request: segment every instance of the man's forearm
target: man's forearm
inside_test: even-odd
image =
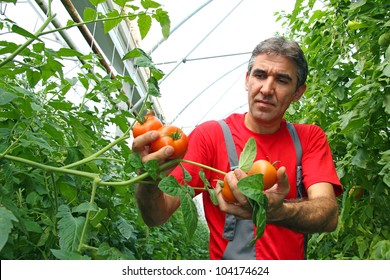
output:
[[[297,200],[285,201],[282,208],[278,212],[267,215],[267,222],[270,223],[286,227],[295,231],[304,233],[327,232],[334,231],[337,225],[338,219],[338,207],[337,202],[333,199],[325,197],[320,197],[310,200]]]
[[[157,226],[162,224],[166,222],[178,206],[178,202],[176,197],[169,196],[162,192],[156,185],[151,185],[146,184],[142,185],[137,185],[135,192],[135,196],[144,221],[148,226]]]

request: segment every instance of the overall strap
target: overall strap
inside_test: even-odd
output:
[[[255,251],[255,247],[248,245],[254,237],[254,225],[252,220],[244,220],[236,219],[235,215],[226,214],[223,237],[229,241],[224,253],[223,259],[249,259],[256,260]],[[237,153],[230,129],[227,124],[222,120],[218,120],[222,128],[229,159],[230,170],[234,170],[238,167],[239,161]]]
[[[289,122],[286,122],[287,127],[293,141],[296,153],[297,162],[296,173],[297,196],[297,198],[302,198],[303,196],[303,187],[302,168],[302,162],[301,164],[302,158],[302,148],[299,137],[294,126],[294,125]]]
[[[296,153],[297,161],[296,174],[297,196],[297,198],[302,198],[303,196],[303,191],[304,187],[303,183],[302,166],[302,148],[299,137],[294,126],[294,125],[289,122],[286,122],[287,126],[288,129],[293,140]],[[306,260],[306,255],[308,239],[308,235],[306,233],[304,236],[304,256]]]

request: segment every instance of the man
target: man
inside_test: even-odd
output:
[[[308,71],[307,63],[303,53],[298,44],[280,37],[274,37],[261,42],[253,51],[248,66],[245,83],[248,94],[249,111],[244,114],[233,114],[224,120],[230,129],[238,156],[242,151],[249,137],[254,137],[257,144],[257,159],[266,159],[272,162],[278,161],[277,184],[265,192],[268,199],[266,227],[263,235],[252,248],[248,248],[246,241],[241,239],[245,231],[254,236],[254,226],[250,224],[252,211],[245,196],[237,189],[237,182],[247,175],[241,169],[236,169],[227,175],[227,180],[238,203],[232,204],[224,201],[220,192],[221,188],[217,182],[221,175],[205,169],[206,176],[218,194],[219,206],[213,205],[207,192],[203,194],[204,209],[210,232],[210,259],[230,258],[243,259],[305,259],[305,234],[317,232],[330,232],[336,228],[338,219],[338,207],[335,196],[341,193],[341,185],[336,173],[330,149],[323,131],[315,125],[294,124],[302,146],[302,170],[304,187],[303,198],[297,200],[296,177],[296,154],[293,141],[283,117],[290,104],[299,100],[306,89],[306,79]],[[196,127],[189,136],[189,146],[185,158],[225,171],[230,171],[228,155],[221,126],[217,121],[208,121]],[[180,205],[179,199],[161,192],[157,187],[145,184],[136,188],[136,196],[144,221],[151,226],[164,223]],[[141,155],[144,161],[156,159],[163,163],[172,153],[172,147],[167,147],[154,153],[149,153],[148,145],[159,136],[152,131],[134,139],[133,150]],[[204,185],[198,175],[199,168],[188,164],[183,166],[191,173],[193,179],[189,184],[195,187]],[[172,173],[180,183],[183,176],[180,168],[176,168]],[[227,227],[234,236],[226,237]],[[246,243],[238,247],[231,243]],[[228,223],[233,216],[233,224]]]

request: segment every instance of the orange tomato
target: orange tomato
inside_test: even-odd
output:
[[[134,124],[132,130],[134,138],[135,138],[149,131],[153,130],[157,130],[163,126],[162,122],[156,117],[153,115],[146,115],[146,116],[142,118]]]
[[[276,183],[277,179],[277,171],[273,164],[266,160],[258,160],[253,163],[253,164],[251,168],[248,173],[248,175],[259,174],[263,174],[264,190],[266,190],[270,188]]]
[[[264,191],[270,188],[276,183],[277,179],[277,170],[274,166],[273,164],[268,161],[264,160],[258,160],[253,163],[253,164],[251,168],[247,174],[249,175],[258,174],[263,174]],[[224,200],[229,203],[236,203],[238,202],[233,193],[228,183],[227,184],[226,176],[225,176],[221,193]]]
[[[229,203],[236,203],[238,202],[233,193],[228,183],[227,184],[226,176],[225,176],[221,193],[224,200]]]

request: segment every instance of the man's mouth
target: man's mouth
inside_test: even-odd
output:
[[[255,103],[257,103],[263,106],[267,106],[267,107],[271,106],[275,106],[272,102],[263,100],[255,100]]]

